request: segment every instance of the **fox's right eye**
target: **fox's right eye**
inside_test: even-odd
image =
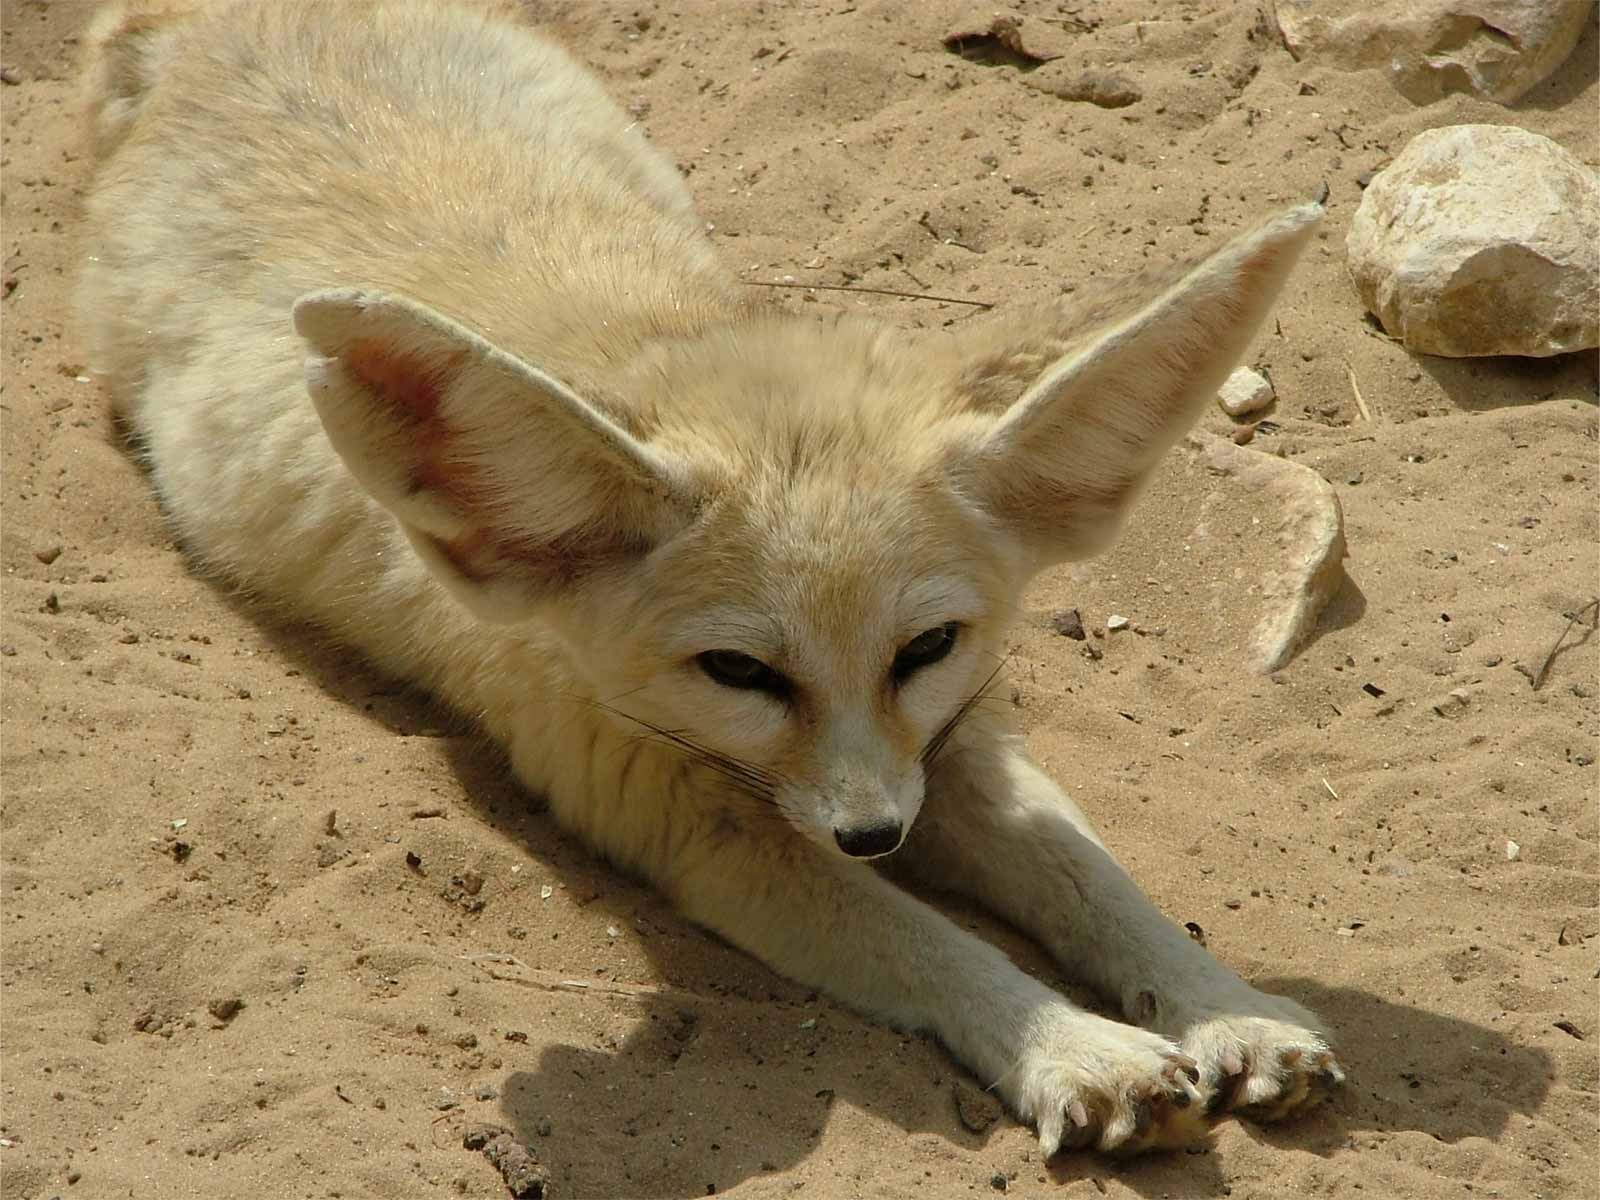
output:
[[[785,677],[758,659],[738,651],[730,650],[711,650],[696,655],[695,661],[709,678],[721,685],[735,689],[763,691],[779,698],[785,698],[791,690],[789,682]]]

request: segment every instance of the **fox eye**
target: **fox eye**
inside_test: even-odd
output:
[[[696,655],[695,660],[703,672],[717,684],[736,689],[762,691],[781,698],[789,693],[790,685],[785,677],[763,662],[749,655],[733,650],[711,650]]]
[[[948,655],[955,645],[960,627],[959,622],[949,622],[923,632],[906,644],[895,656],[892,667],[892,675],[897,684],[903,682],[918,670],[939,661]]]

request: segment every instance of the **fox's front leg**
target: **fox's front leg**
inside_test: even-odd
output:
[[[1123,1151],[1193,1144],[1207,1133],[1194,1063],[1166,1037],[1088,1013],[1022,971],[995,947],[963,930],[862,863],[829,853],[787,830],[736,831],[724,825],[708,844],[686,845],[660,882],[686,914],[798,981],[817,987],[843,1003],[902,1028],[931,1031],[986,1086],[991,1086],[1020,1117],[1036,1125],[1046,1155],[1068,1143]]]
[[[1210,1107],[1242,1110],[1260,1119],[1277,1119],[1305,1106],[1343,1076],[1320,1020],[1294,1001],[1257,991],[1216,960],[1155,908],[1108,852],[1074,802],[1027,757],[1016,738],[1004,737],[948,755],[933,769],[925,807],[901,853],[915,873],[936,885],[970,894],[1038,938],[1069,971],[1117,999],[1127,1017],[1174,1040],[1198,1063]]]

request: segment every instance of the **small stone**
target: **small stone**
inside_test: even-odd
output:
[[[1008,1186],[1008,1177],[1002,1172],[996,1172],[991,1176],[990,1183],[991,1187],[995,1190],[1003,1192],[1007,1190]]]
[[[1233,430],[1230,436],[1235,445],[1248,445],[1254,440],[1256,429],[1254,424],[1241,426]]]
[[[1358,470],[1352,472],[1347,476],[1346,481],[1347,486],[1357,486],[1362,483],[1364,477],[1362,472]]]
[[[63,552],[63,548],[59,543],[37,548],[33,551],[37,560],[46,565],[53,564]]]
[[[1520,856],[1521,845],[1513,840],[1507,839],[1504,847],[1504,851],[1507,861],[1516,861]]]
[[[463,1137],[463,1146],[468,1149],[480,1150],[500,1172],[507,1188],[516,1200],[539,1200],[546,1195],[548,1180],[546,1171],[529,1149],[517,1141],[506,1127],[485,1123],[470,1126]]]
[[[1080,613],[1076,608],[1058,610],[1050,615],[1051,626],[1059,635],[1079,641],[1086,640],[1086,634]]]
[[[1360,298],[1388,332],[1410,351],[1452,357],[1511,355],[1546,357],[1600,346],[1600,187],[1594,170],[1549,138],[1510,126],[1456,125],[1419,133],[1364,193],[1346,239],[1347,264]]]
[[[1273,402],[1275,395],[1271,382],[1262,374],[1248,367],[1239,367],[1231,373],[1218,391],[1219,404],[1231,416],[1241,416],[1261,410]]]
[[[1470,702],[1470,694],[1465,688],[1456,688],[1434,702],[1432,708],[1436,715],[1447,718],[1459,717],[1464,713]]]
[[[1000,1119],[1002,1112],[999,1102],[992,1093],[979,1089],[964,1081],[956,1080],[951,1088],[958,1118],[962,1126],[973,1133],[983,1133]]]
[[[1118,614],[1112,614],[1108,616],[1106,624],[1107,630],[1111,632],[1116,632],[1128,629],[1131,623],[1128,617]]]
[[[1242,900],[1235,898],[1229,898],[1224,901],[1224,906],[1231,910],[1237,910],[1242,908]]]
[[[497,1137],[510,1135],[511,1131],[505,1126],[487,1122],[469,1125],[463,1133],[463,1147],[469,1150],[481,1150]]]
[[[497,1089],[493,1084],[486,1081],[481,1081],[473,1085],[473,1097],[479,1101],[489,1101],[497,1098],[499,1094]]]
[[[244,1005],[242,998],[235,996],[213,998],[207,1005],[208,1013],[218,1021],[224,1023],[231,1021]]]

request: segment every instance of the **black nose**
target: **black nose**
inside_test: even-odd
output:
[[[849,829],[835,829],[835,839],[841,850],[849,856],[862,858],[878,856],[894,850],[899,845],[902,834],[902,826],[898,821]]]

